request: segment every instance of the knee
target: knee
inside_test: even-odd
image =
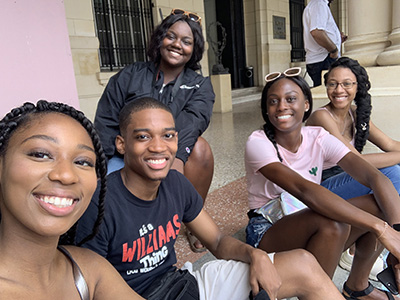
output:
[[[350,225],[332,220],[330,219],[325,219],[320,226],[318,231],[324,235],[324,236],[329,238],[333,240],[331,241],[338,240],[347,240],[348,237],[350,233],[351,227]]]
[[[385,176],[389,178],[399,194],[400,194],[400,166],[398,165],[395,165],[388,167],[380,169],[380,170]]]
[[[213,168],[214,164],[214,159],[212,151],[210,146],[207,141],[203,138],[199,137],[195,144],[191,154],[190,155],[189,159],[194,162],[197,166],[201,166],[204,168]]]
[[[302,249],[296,249],[290,251],[293,256],[294,260],[294,264],[292,264],[292,267],[297,266],[298,270],[296,270],[297,275],[300,275],[301,278],[307,278],[312,274],[313,274],[316,269],[320,268],[320,266],[317,260],[313,254],[306,250]]]

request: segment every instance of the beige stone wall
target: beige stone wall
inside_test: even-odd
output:
[[[96,36],[93,17],[92,4],[92,0],[64,0],[68,30],[70,38],[71,50],[73,61],[77,87],[81,110],[91,119],[93,119],[97,102],[104,88],[99,82],[97,78],[100,70],[98,55],[99,42]]]
[[[289,0],[244,0],[244,9],[247,64],[254,67],[255,80],[255,84],[260,86],[264,85],[263,77],[267,74],[273,71],[287,69],[290,65],[290,37]],[[285,17],[286,35],[286,39],[274,39],[273,34],[273,16]]]

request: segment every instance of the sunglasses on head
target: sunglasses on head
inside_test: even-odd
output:
[[[301,71],[301,68],[299,67],[294,67],[286,70],[282,73],[283,72],[274,72],[270,73],[265,76],[265,80],[267,83],[275,80],[281,76],[282,74],[287,77],[292,77],[300,75]]]
[[[192,12],[188,12],[184,10],[175,8],[171,12],[172,15],[184,15],[186,16],[193,21],[199,23],[201,26],[201,17],[197,14]]]

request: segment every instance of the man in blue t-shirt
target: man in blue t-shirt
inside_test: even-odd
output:
[[[257,299],[280,298],[314,295],[315,299],[340,299],[340,294],[334,285],[318,264],[313,256],[304,250],[296,250],[274,255],[252,247],[232,237],[223,235],[215,223],[202,206],[203,200],[185,176],[174,170],[170,170],[176,154],[178,137],[173,117],[169,108],[160,102],[151,98],[142,98],[127,104],[120,112],[120,134],[116,139],[116,148],[124,157],[125,168],[110,174],[107,178],[107,195],[103,208],[97,190],[89,207],[79,222],[77,233],[77,241],[81,240],[91,232],[99,212],[104,212],[104,218],[95,237],[83,245],[93,250],[109,260],[133,289],[148,299],[177,299],[176,294],[188,293],[180,299],[248,299],[251,292],[258,297],[265,296]],[[198,271],[193,272],[188,264],[189,271],[176,270],[176,257],[174,247],[182,221],[218,259],[206,264]],[[194,281],[194,286],[187,288],[189,283]]]

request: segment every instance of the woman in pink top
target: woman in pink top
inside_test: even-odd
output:
[[[400,233],[387,224],[393,225],[397,230],[400,226],[400,207],[396,204],[400,200],[397,192],[388,178],[360,157],[353,153],[336,138],[319,127],[303,127],[303,123],[312,111],[312,96],[308,85],[300,75],[300,70],[296,68],[281,72],[273,73],[266,76],[267,83],[263,90],[261,104],[263,117],[266,122],[262,131],[256,131],[250,136],[246,146],[245,159],[249,193],[250,219],[246,232],[249,242],[268,252],[277,252],[300,248],[305,249],[313,253],[327,274],[332,278],[342,252],[354,243],[358,244],[351,273],[344,287],[343,294],[346,299],[358,299],[365,296],[369,299],[394,298],[391,294],[373,288],[368,281],[369,273],[380,251],[381,243],[393,254],[389,257],[395,265],[400,257]],[[324,163],[335,163],[361,183],[371,188],[375,193],[351,199],[347,201],[319,185]],[[279,219],[276,203],[281,194],[287,196],[286,191],[299,199],[308,207]]]

